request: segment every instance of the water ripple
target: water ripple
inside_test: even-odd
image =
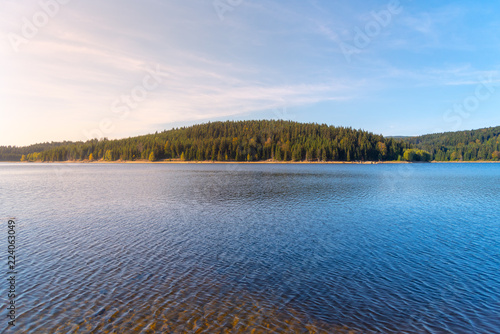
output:
[[[500,187],[500,165],[417,165],[413,166],[251,165],[68,165],[64,173],[55,173],[49,165],[26,165],[19,169],[16,165],[0,164],[1,203],[19,218],[19,256],[18,333],[335,333],[498,333],[500,306],[500,214],[498,210]],[[0,312],[5,312],[5,303],[0,306]]]

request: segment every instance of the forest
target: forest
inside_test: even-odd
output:
[[[404,139],[411,147],[427,151],[431,154],[430,159],[436,161],[498,161],[500,158],[500,126],[473,130],[431,134],[415,137],[409,137]]]
[[[141,136],[115,140],[95,139],[84,142],[69,142],[45,143],[22,147],[4,146],[0,147],[0,161],[95,161],[172,160],[195,161],[384,161],[449,161],[500,160],[499,141],[500,127],[476,130],[434,134],[416,137],[392,138],[346,127],[337,127],[324,124],[306,123],[278,120],[261,120],[259,121],[237,121],[213,122],[163,131]]]
[[[14,161],[68,161],[97,160],[114,161],[178,159],[188,161],[261,161],[267,160],[282,161],[362,161],[401,160],[406,149],[411,148],[408,143],[368,132],[344,127],[337,127],[321,124],[273,120],[263,120],[259,121],[238,121],[214,122],[169,130],[147,135],[117,140],[97,139],[82,142],[41,144],[22,148],[0,147],[0,159]]]

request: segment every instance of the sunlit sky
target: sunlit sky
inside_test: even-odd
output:
[[[26,145],[44,141],[85,140],[94,137],[120,138],[209,121],[256,119],[281,119],[354,127],[386,135],[413,135],[500,125],[500,1],[420,1],[244,0],[37,0],[0,0],[0,145]]]

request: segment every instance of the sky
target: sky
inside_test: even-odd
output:
[[[280,119],[351,127],[389,136],[410,135],[481,128],[500,125],[500,1],[424,1],[246,0],[36,0],[0,0],[0,145],[27,145],[41,142],[101,138],[121,138],[211,121],[259,119]]]

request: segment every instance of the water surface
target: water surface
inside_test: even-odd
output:
[[[500,164],[327,165],[216,164],[14,164],[0,164],[0,217],[16,216],[18,225],[18,318],[15,330],[7,330],[6,321],[0,324],[3,332],[31,333],[176,332],[269,332],[330,333],[335,332],[378,333],[500,333]],[[0,312],[5,315],[6,285],[2,284],[0,290],[2,301]]]

